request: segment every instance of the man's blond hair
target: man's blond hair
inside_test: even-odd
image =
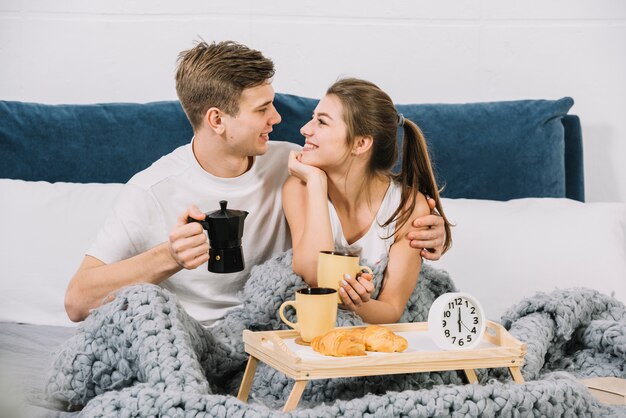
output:
[[[208,43],[201,41],[194,47],[179,54],[176,75],[176,91],[183,108],[192,126],[196,130],[201,126],[202,120],[209,108],[215,107],[229,115],[236,116],[239,111],[239,100],[244,89],[258,86],[270,81],[274,75],[275,71],[273,62],[259,51],[250,48],[234,41],[228,41]]]

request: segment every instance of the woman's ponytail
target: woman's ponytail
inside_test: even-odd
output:
[[[444,253],[451,245],[451,236],[450,225],[444,213],[431,162],[426,141],[421,130],[416,124],[399,113],[398,118],[398,124],[403,131],[403,143],[401,169],[399,173],[394,175],[394,179],[401,184],[401,203],[392,216],[385,224],[396,221],[396,231],[408,221],[416,205],[415,197],[417,191],[434,199],[436,203],[436,211],[443,217],[446,236],[443,248]]]

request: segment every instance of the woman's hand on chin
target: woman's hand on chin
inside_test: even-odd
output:
[[[313,179],[319,179],[326,180],[326,173],[322,170],[318,168],[301,162],[301,158],[302,154],[295,151],[291,151],[289,157],[288,164],[288,168],[289,174],[298,178],[305,183],[309,183]]]

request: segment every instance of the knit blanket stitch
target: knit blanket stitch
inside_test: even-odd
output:
[[[626,408],[610,407],[598,403],[576,377],[613,376],[626,378],[626,308],[622,303],[609,296],[584,288],[556,290],[549,294],[540,293],[511,307],[501,321],[510,333],[528,346],[522,373],[526,381],[522,384],[513,383],[506,369],[477,370],[480,384],[466,384],[464,374],[456,371],[313,380],[308,383],[297,409],[288,413],[280,412],[295,382],[262,362],[257,368],[248,404],[235,398],[247,359],[242,338],[244,329],[256,331],[286,328],[277,314],[281,302],[294,299],[295,291],[307,285],[291,269],[291,251],[255,267],[241,295],[244,305],[231,311],[213,327],[204,328],[183,310],[172,293],[154,285],[138,285],[121,289],[112,301],[93,311],[57,354],[46,387],[48,398],[63,402],[70,408],[82,407],[81,416],[169,416],[254,417],[287,416],[307,417],[370,416],[394,417],[519,416],[626,416]],[[447,273],[424,264],[418,282],[400,322],[426,321],[429,307],[438,295],[457,290]],[[338,326],[361,325],[360,318],[349,311],[338,310]],[[373,267],[377,295],[385,266],[385,261]],[[295,321],[294,311],[285,310],[289,319]]]

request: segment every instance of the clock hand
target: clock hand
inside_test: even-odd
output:
[[[462,322],[461,321],[461,309],[459,306],[458,311],[458,323],[459,331],[458,330],[459,334],[462,330],[461,327]]]
[[[460,324],[464,325],[462,326],[464,327],[470,332],[472,331],[461,321],[460,320]]]

